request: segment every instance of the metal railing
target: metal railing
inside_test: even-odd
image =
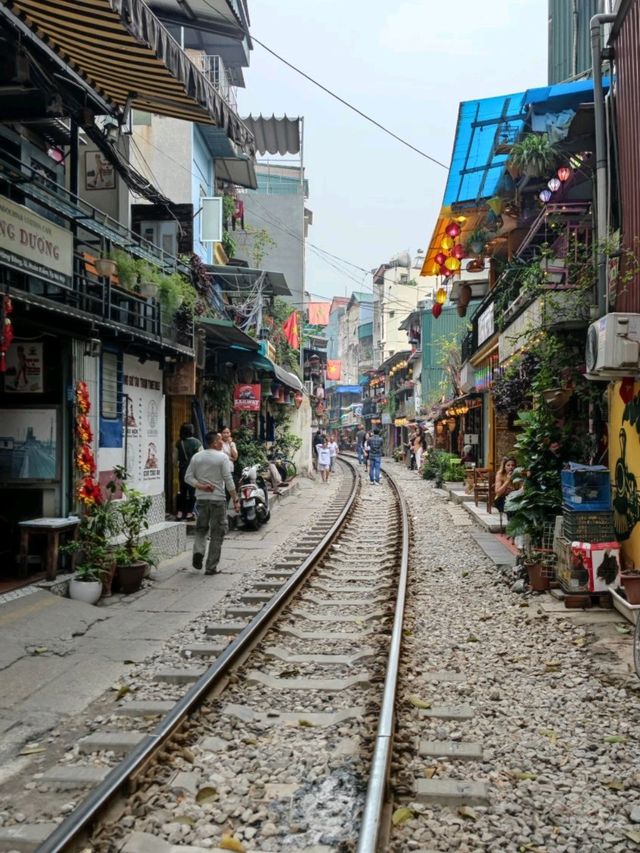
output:
[[[199,58],[200,69],[215,89],[236,112],[237,110],[237,92],[236,87],[232,85],[223,61],[221,57],[217,55],[212,55],[202,54]]]

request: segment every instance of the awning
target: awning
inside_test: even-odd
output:
[[[257,182],[254,161],[247,157],[219,157],[214,159],[214,166],[216,179],[232,183],[232,184],[250,189],[257,189]]]
[[[295,375],[285,370],[271,361],[276,379],[284,385],[295,391],[307,392],[300,379]]]
[[[226,346],[235,345],[240,346],[247,350],[253,351],[257,351],[259,347],[258,342],[246,334],[229,320],[208,318],[204,318],[198,321],[196,328],[203,331],[208,341],[218,346]]]
[[[264,273],[264,291],[267,295],[282,296],[290,296],[291,293],[287,285],[285,276],[281,273],[228,265],[207,265],[206,269],[221,287],[222,293],[230,298],[234,296],[246,298],[246,292],[252,289],[257,279]]]
[[[197,121],[222,127],[243,153],[253,156],[255,150],[253,137],[239,118],[204,75],[197,69],[179,45],[142,0],[15,0],[0,0],[4,5],[23,22],[101,95],[122,111],[129,105],[138,109],[189,121]]]
[[[296,118],[291,119],[287,117],[278,118],[274,115],[270,118],[265,118],[261,115],[255,119],[252,115],[242,119],[244,123],[255,138],[256,150],[262,155],[268,153],[274,155],[299,154],[301,149],[301,118]]]

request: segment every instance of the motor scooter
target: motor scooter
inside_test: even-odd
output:
[[[243,469],[237,488],[240,505],[240,518],[248,529],[257,530],[259,526],[267,522],[270,517],[270,512],[267,485],[259,471],[259,467],[257,464]]]

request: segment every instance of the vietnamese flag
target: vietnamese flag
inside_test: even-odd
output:
[[[300,342],[299,339],[299,332],[297,312],[293,311],[286,321],[283,326],[283,332],[286,339],[290,346],[294,349],[299,349]]]
[[[341,360],[327,360],[327,372],[326,374],[327,380],[336,381],[341,379]]]

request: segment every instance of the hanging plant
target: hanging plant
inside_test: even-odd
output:
[[[530,177],[544,177],[554,170],[560,156],[559,150],[549,139],[548,134],[529,133],[513,145],[509,160],[509,165],[511,169]]]

